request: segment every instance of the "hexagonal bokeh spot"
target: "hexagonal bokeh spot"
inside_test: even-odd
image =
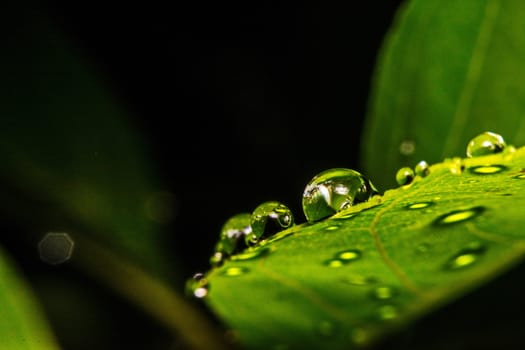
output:
[[[74,246],[74,242],[70,236],[66,233],[58,233],[50,232],[43,237],[38,244],[38,247],[40,258],[42,261],[52,265],[56,265],[61,264],[69,260],[73,253]]]

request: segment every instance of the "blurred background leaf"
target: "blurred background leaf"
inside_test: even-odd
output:
[[[361,166],[376,182],[379,187],[386,189],[395,186],[395,171],[402,166],[413,166],[422,159],[432,164],[445,158],[465,155],[465,141],[486,130],[502,134],[508,143],[520,145],[525,142],[525,65],[525,4],[521,2],[493,0],[469,1],[454,0],[444,3],[438,0],[410,0],[403,3],[381,48],[375,72],[361,144]]]
[[[1,249],[0,254],[0,308],[2,311],[2,316],[0,319],[0,335],[2,348],[16,350],[56,350],[60,349],[58,343],[45,315],[38,299],[24,279],[23,273],[7,254]]]

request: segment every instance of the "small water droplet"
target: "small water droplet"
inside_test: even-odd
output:
[[[354,213],[351,213],[343,215],[333,218],[335,219],[338,220],[344,220],[352,218],[356,216],[358,214]]]
[[[467,146],[466,153],[467,157],[475,157],[487,155],[501,152],[506,148],[506,144],[502,136],[492,132],[485,132],[476,136],[469,142]]]
[[[477,242],[473,242],[454,256],[445,264],[445,268],[454,270],[463,268],[471,265],[478,261],[479,257],[485,252],[485,247],[481,243]]]
[[[209,292],[209,284],[205,276],[205,274],[201,273],[196,273],[191,278],[187,280],[185,288],[186,294],[196,298],[201,299],[207,296]]]
[[[462,174],[463,170],[465,169],[465,165],[464,164],[463,159],[459,158],[460,157],[456,157],[454,158],[445,160],[450,163],[451,163],[449,169],[451,173],[455,175],[459,175]]]
[[[391,320],[397,317],[398,315],[398,310],[396,306],[388,304],[389,305],[383,305],[378,308],[378,314],[380,319],[383,320]]]
[[[341,227],[337,225],[332,225],[327,227],[323,230],[328,231],[332,231],[337,230]]]
[[[470,173],[478,175],[489,175],[499,173],[503,171],[509,169],[505,166],[501,165],[485,165],[481,166],[477,166],[469,167],[468,169]]]
[[[210,265],[214,267],[218,267],[222,265],[226,259],[225,254],[219,251],[217,251],[211,255],[209,262],[210,260]]]
[[[324,171],[315,176],[307,185],[303,193],[302,206],[305,216],[308,222],[312,222],[317,221],[332,215],[357,203],[364,202],[370,199],[373,195],[379,193],[373,184],[360,173],[354,170],[345,168],[333,168]]]
[[[219,241],[215,247],[215,252],[218,252],[222,254],[221,258],[225,258],[240,251],[246,247],[243,240],[245,236],[251,233],[251,227],[250,225],[251,213],[240,213],[229,218],[223,225],[221,229]]]
[[[361,252],[357,250],[347,250],[337,253],[335,256],[336,258],[347,262],[350,261],[359,259],[361,256]]]
[[[378,280],[374,277],[368,277],[357,275],[354,275],[343,278],[343,282],[345,283],[357,286],[366,286],[378,283]]]
[[[428,201],[426,202],[419,202],[411,204],[406,206],[406,209],[413,210],[417,210],[427,208],[435,204],[434,202]]]
[[[415,175],[422,177],[425,177],[429,175],[430,171],[430,167],[428,163],[425,161],[423,160],[416,164],[416,165],[414,169]]]
[[[469,209],[463,210],[456,210],[440,216],[433,221],[433,225],[438,226],[444,226],[458,223],[473,219],[481,214],[485,211],[485,207],[478,206]]]
[[[397,171],[396,176],[396,180],[399,186],[410,184],[413,181],[414,177],[414,171],[409,167],[402,167]]]
[[[268,248],[261,248],[263,249],[258,249],[244,252],[236,255],[233,255],[231,258],[232,261],[237,261],[252,260],[266,256],[270,253],[270,249]]]
[[[525,174],[520,174],[515,176],[512,178],[519,179],[525,179]]]
[[[222,273],[223,276],[232,277],[242,276],[243,275],[249,272],[249,269],[245,267],[237,266],[233,267],[230,267],[224,270]]]
[[[294,225],[294,218],[290,209],[283,204],[277,201],[268,201],[257,206],[251,215],[250,222],[252,232],[245,236],[245,241],[247,245],[253,245],[257,243],[261,240],[269,237],[284,229]]]
[[[373,296],[377,299],[382,300],[391,299],[394,295],[394,289],[390,287],[386,286],[380,286],[376,288],[375,288],[373,292]]]
[[[335,326],[332,322],[328,321],[321,321],[317,326],[317,333],[322,336],[325,337],[329,337],[334,335],[335,333]]]
[[[66,233],[61,233],[49,232],[42,238],[38,244],[38,249],[40,257],[42,261],[51,265],[57,265],[62,264],[69,260],[73,253],[75,243],[71,237]]]
[[[332,259],[325,261],[325,265],[331,268],[338,268],[344,266],[345,262],[339,259]]]
[[[430,245],[427,243],[421,243],[423,244],[419,244],[416,248],[416,252],[421,254],[424,253],[428,252],[429,248],[430,250]]]
[[[399,146],[399,151],[402,155],[407,156],[408,156],[412,155],[415,151],[415,141],[414,141],[410,139],[406,139],[402,141]]]

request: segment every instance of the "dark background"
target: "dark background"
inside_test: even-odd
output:
[[[301,196],[305,185],[316,173],[331,167],[347,167],[359,170],[358,155],[361,130],[376,55],[400,1],[322,3],[318,2],[159,2],[114,4],[110,2],[82,4],[63,1],[47,1],[46,11],[80,51],[109,79],[117,96],[136,119],[145,139],[151,144],[159,170],[171,182],[166,186],[175,194],[177,209],[172,226],[174,251],[182,255],[187,275],[208,268],[208,259],[223,222],[236,213],[252,210],[265,200],[279,200],[292,209],[297,222],[304,222],[301,206]]]

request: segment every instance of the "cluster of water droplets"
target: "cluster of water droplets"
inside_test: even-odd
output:
[[[210,261],[212,267],[221,266],[227,259],[245,260],[264,255],[270,250],[254,247],[276,239],[271,237],[279,232],[291,227],[295,224],[294,215],[286,205],[277,201],[267,201],[256,207],[251,213],[247,212],[234,215],[226,221],[222,227]],[[356,204],[368,201],[373,197],[380,194],[371,181],[358,171],[346,168],[330,168],[316,175],[306,184],[302,197],[302,207],[305,218],[309,224],[317,222],[342,211]],[[466,151],[467,158],[478,157],[516,149],[507,145],[501,136],[492,132],[484,132],[473,138],[468,144]],[[401,167],[394,176],[399,186],[409,186],[417,177],[424,178],[430,174],[432,167],[423,159],[412,167]],[[468,210],[451,212],[436,219],[434,225],[442,226],[467,220],[482,213],[483,207],[476,207]],[[201,298],[207,296],[209,286],[204,275],[199,273],[188,280],[188,290],[194,297]],[[327,266],[337,268],[361,257],[360,251],[349,250],[325,262]],[[487,166],[470,167],[470,172],[477,174],[491,174],[504,170],[505,166],[491,165]],[[248,268],[233,266],[223,272],[227,277],[240,276],[247,272]],[[407,209],[414,210],[426,208],[434,204],[433,201],[411,204]],[[460,260],[449,263],[455,266],[466,265],[464,254],[459,254]],[[457,158],[457,166],[453,168],[458,173],[462,173],[463,167],[461,159]],[[477,248],[476,253],[482,251]]]

